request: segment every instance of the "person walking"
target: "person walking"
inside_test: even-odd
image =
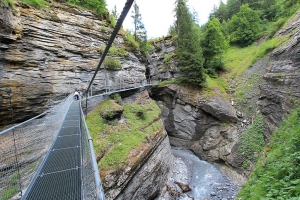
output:
[[[74,98],[76,101],[79,100],[79,94],[77,90],[74,92]]]

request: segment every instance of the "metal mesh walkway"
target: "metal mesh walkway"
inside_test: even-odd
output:
[[[35,200],[41,200],[48,199],[46,200],[56,199],[63,200],[78,199],[82,199],[81,184],[81,143],[80,138],[81,134],[80,123],[80,108],[79,101],[74,101],[71,105],[69,109],[60,131],[56,139],[38,171],[34,179],[22,199]]]

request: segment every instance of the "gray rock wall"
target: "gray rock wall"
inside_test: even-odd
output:
[[[42,112],[54,101],[64,98],[65,94],[73,92],[77,88],[86,88],[93,75],[101,56],[102,49],[104,49],[112,31],[111,27],[92,13],[75,7],[64,4],[60,4],[53,2],[49,8],[44,10],[38,10],[23,4],[17,4],[13,10],[0,7],[0,89],[12,88],[12,104],[15,115],[15,123],[34,116]],[[107,85],[122,85],[122,87],[132,87],[135,83],[139,83],[145,80],[145,66],[132,52],[126,52],[124,58],[117,55],[109,55],[120,61],[122,69],[115,71],[105,71],[103,65],[98,73],[93,84],[93,94],[99,93],[105,89]],[[5,125],[10,123],[9,101],[8,96],[5,92],[0,91],[0,113],[1,117],[0,126]],[[124,45],[123,34],[118,34],[114,42],[114,47],[119,48]]]
[[[170,171],[173,163],[174,157],[171,151],[171,149],[169,141],[167,136],[160,144],[148,159],[136,173],[134,177],[130,181],[120,194],[117,196],[116,200],[139,199],[153,199],[158,196],[162,189],[165,185],[169,177]]]
[[[265,117],[266,129],[265,136],[268,140],[275,129],[279,126],[281,121],[286,118],[286,115],[289,111],[300,103],[300,10],[283,30],[277,33],[278,37],[285,37],[290,34],[290,39],[275,49],[271,54],[266,73],[264,75],[265,83],[260,86],[260,91],[261,91],[258,104],[262,113]]]
[[[201,96],[196,88],[182,86],[168,85],[167,86],[156,88],[152,88],[151,93],[152,97],[158,100],[160,106],[163,111],[162,115],[166,129],[168,133],[171,146],[180,147],[193,150],[196,155],[202,159],[212,162],[219,162],[227,164],[234,167],[239,167],[242,161],[236,154],[236,146],[239,138],[238,125],[237,123],[239,120],[236,115],[236,111],[231,105],[228,100],[219,95],[205,99]]]

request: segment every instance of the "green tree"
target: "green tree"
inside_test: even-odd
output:
[[[280,10],[276,7],[275,2],[276,4],[276,0],[264,0],[262,4],[262,12],[263,18],[264,18],[270,21],[274,20],[276,16],[277,12],[277,10]]]
[[[170,26],[168,30],[168,34],[170,35],[174,35],[177,34],[176,26],[177,25],[174,24],[170,25]]]
[[[132,16],[131,16],[133,20],[134,28],[134,36],[135,40],[140,42],[148,40],[147,39],[147,33],[144,24],[143,24],[141,15],[139,10],[139,6],[135,2],[133,7]]]
[[[193,8],[192,17],[192,19],[195,24],[199,24],[199,17],[198,12],[194,9],[196,8]]]
[[[225,4],[224,4],[222,0],[221,0],[219,6],[214,15],[215,15],[215,17],[219,19],[221,22],[224,21],[228,19],[227,8]]]
[[[238,0],[227,0],[226,12],[227,14],[227,19],[231,19],[232,16],[239,12],[241,4],[242,3]]]
[[[228,48],[228,44],[223,34],[222,35],[221,26],[219,20],[216,18],[212,18],[207,24],[206,29],[204,33],[203,38],[201,42],[203,51],[203,55],[205,60],[204,64],[204,68],[206,69],[208,74],[213,75],[215,75],[218,70],[222,70],[224,66],[223,62],[222,61],[222,55],[224,51]]]
[[[192,19],[192,14],[190,13],[186,4],[187,0],[176,0],[175,13],[176,11],[176,25],[178,33],[177,43],[178,43],[177,55],[179,59],[178,68],[181,73],[181,80],[184,82],[191,83],[199,86],[203,86],[205,82],[205,79],[203,66],[204,58],[203,60],[202,50],[199,44],[200,44],[199,37],[197,37],[197,33],[193,27],[194,23]]]
[[[262,6],[262,5],[265,0],[241,0],[241,5],[246,4],[248,4],[250,8],[252,8],[254,10],[260,10]]]
[[[259,34],[260,24],[260,19],[257,11],[252,10],[249,6],[248,4],[245,4],[240,7],[240,12],[233,16],[230,22],[231,41],[232,43],[236,43],[242,45],[248,45],[252,43],[257,37],[258,32]]]
[[[119,17],[119,13],[117,11],[116,5],[115,4],[113,11],[112,9],[112,14],[114,17],[116,21]]]

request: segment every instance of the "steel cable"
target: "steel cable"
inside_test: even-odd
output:
[[[108,43],[104,51],[98,64],[94,74],[85,92],[86,95],[88,92],[102,64],[114,40],[122,25],[122,24],[134,1],[135,0],[127,0],[127,2],[126,2],[122,12],[113,31]]]

